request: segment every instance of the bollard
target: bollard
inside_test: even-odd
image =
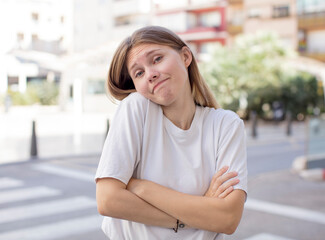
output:
[[[34,159],[38,157],[37,144],[36,128],[36,124],[34,119],[32,122],[32,130],[31,145],[30,156],[33,160]]]
[[[250,118],[252,122],[252,127],[251,131],[252,130],[251,134],[253,138],[256,138],[257,136],[257,116],[256,111],[252,111],[251,114]]]
[[[10,95],[6,95],[5,100],[5,113],[8,113],[12,103]]]
[[[287,136],[291,136],[292,132],[292,115],[290,111],[288,111],[286,115],[287,123],[286,134]]]

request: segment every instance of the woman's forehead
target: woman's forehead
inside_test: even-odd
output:
[[[163,45],[156,44],[152,44],[148,43],[149,44],[142,44],[132,47],[129,51],[127,55],[127,62],[128,69],[131,69],[134,64],[143,58],[145,58],[157,52],[162,50],[171,49],[170,47]]]

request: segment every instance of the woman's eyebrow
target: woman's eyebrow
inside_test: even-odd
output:
[[[149,51],[145,53],[145,57],[147,57],[153,54],[157,51],[158,51],[162,50],[159,48],[158,49],[154,49]],[[137,64],[135,61],[132,66],[130,68],[130,73],[132,70]]]

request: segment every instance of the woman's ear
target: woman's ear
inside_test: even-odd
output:
[[[184,62],[186,67],[189,67],[190,63],[191,65],[192,59],[192,54],[190,49],[186,46],[184,46],[181,51]]]

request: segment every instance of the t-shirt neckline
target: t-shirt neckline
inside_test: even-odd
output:
[[[190,127],[189,129],[185,130],[182,129],[177,126],[170,120],[164,115],[163,114],[164,122],[164,126],[167,130],[170,133],[174,135],[187,137],[193,133],[195,128],[196,128],[196,124],[200,115],[199,112],[200,107],[196,105],[195,113]]]

